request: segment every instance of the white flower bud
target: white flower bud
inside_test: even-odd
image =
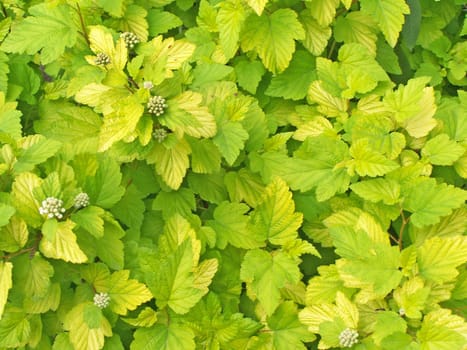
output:
[[[96,293],[93,298],[93,301],[95,305],[102,309],[107,307],[109,305],[110,301],[110,296],[107,294],[109,293]]]
[[[150,98],[148,103],[147,104],[147,108],[149,113],[154,114],[157,116],[159,116],[163,114],[165,110],[168,106],[165,99],[161,96],[154,96]]]
[[[120,34],[120,37],[124,40],[126,47],[130,49],[134,48],[134,46],[140,42],[140,41],[136,35],[137,34],[135,34],[131,32],[124,32]]]
[[[90,203],[90,199],[88,194],[84,192],[77,194],[74,200],[74,207],[77,209],[87,207]]]
[[[41,206],[40,208],[39,206],[39,212],[41,215],[45,215],[47,218],[51,219],[55,217],[58,219],[63,219],[63,213],[67,212],[66,211],[66,210],[63,206],[63,201],[58,199],[54,197],[49,197],[42,201]]]
[[[341,332],[339,336],[339,340],[340,346],[349,348],[358,343],[358,339],[359,335],[357,331],[349,328],[347,328]]]
[[[148,89],[149,90],[153,88],[154,86],[152,82],[153,81],[144,81],[143,84],[144,89]]]
[[[110,57],[104,53],[100,52],[96,55],[96,57],[95,61],[94,61],[96,65],[103,65],[103,66],[107,65],[111,63]]]

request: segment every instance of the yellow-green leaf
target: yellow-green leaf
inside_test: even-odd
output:
[[[121,270],[113,273],[109,280],[109,289],[101,292],[107,292],[110,297],[110,306],[111,310],[120,315],[126,315],[128,310],[133,310],[143,303],[149,301],[152,297],[152,295],[145,285],[134,279],[129,279],[130,270]]]
[[[49,219],[44,224],[42,228],[43,237],[40,242],[39,247],[40,250],[45,256],[50,258],[61,259],[68,262],[77,263],[83,263],[87,261],[87,257],[76,242],[76,236],[72,230],[76,224],[69,220],[62,222],[58,222],[54,219]]]
[[[4,262],[0,261],[0,320],[2,317],[5,305],[7,301],[9,289],[12,287],[12,274],[13,264],[10,262]]]
[[[73,345],[75,350],[100,350],[104,345],[104,338],[112,336],[112,327],[99,308],[90,302],[85,302],[75,306],[67,314],[63,326],[69,333],[70,340]]]
[[[262,201],[257,207],[252,217],[252,223],[258,232],[275,245],[282,245],[297,238],[297,230],[301,225],[303,218],[303,214],[295,212],[295,205],[292,199],[292,195],[286,183],[281,178],[276,177],[266,188]]]
[[[297,18],[297,14],[291,9],[280,9],[271,14],[264,14],[260,16],[253,14],[248,17],[241,37],[242,45],[243,50],[247,51],[256,50],[258,53],[265,67],[274,73],[281,72],[287,68],[295,50],[295,40],[301,40],[305,39],[305,33],[303,27]]]

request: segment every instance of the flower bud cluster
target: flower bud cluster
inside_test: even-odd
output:
[[[84,192],[82,192],[77,195],[76,196],[74,200],[74,207],[77,209],[83,208],[88,206],[90,203],[90,199],[88,194]]]
[[[123,38],[127,48],[131,49],[135,47],[134,46],[140,42],[140,41],[136,35],[134,33],[130,32],[124,32],[120,34],[120,37]]]
[[[95,305],[102,309],[107,307],[109,305],[110,301],[110,296],[107,294],[109,293],[96,293],[93,298],[93,301]]]
[[[159,116],[163,114],[165,110],[168,106],[165,99],[161,96],[154,96],[150,98],[148,103],[147,104],[147,108],[149,113],[154,114],[157,116]]]
[[[106,54],[101,52],[99,54],[98,52],[94,61],[96,65],[103,65],[103,66],[107,65],[111,63],[110,57]]]
[[[339,336],[339,338],[340,346],[349,348],[358,343],[358,339],[359,335],[357,331],[349,328],[347,328],[341,332]]]
[[[161,143],[164,141],[167,136],[167,131],[163,128],[156,128],[155,130],[154,128],[153,135],[152,133],[154,139],[158,142]]]
[[[63,214],[66,210],[63,206],[63,201],[54,197],[47,197],[46,199],[42,201],[41,205],[39,208],[39,212],[41,215],[45,215],[50,219],[56,217],[57,219],[61,219],[63,218]]]

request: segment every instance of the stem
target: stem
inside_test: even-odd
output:
[[[90,41],[87,33],[86,28],[82,14],[79,4],[80,3],[76,3],[77,8],[76,8],[80,21],[82,32],[79,32],[82,34],[86,41],[88,45],[90,45]]]
[[[398,238],[393,235],[394,234],[389,234],[390,239],[394,242],[396,243],[400,243],[399,242]]]
[[[7,261],[13,258],[22,254],[30,252],[31,253],[36,250],[34,245],[33,247],[25,248],[22,249],[13,253],[7,254],[1,257],[1,259]]]
[[[2,4],[4,3],[0,4],[1,7],[1,11],[4,17],[7,18],[8,16],[8,14],[7,14],[5,6]]]
[[[331,45],[331,46],[328,52],[327,57],[329,59],[330,59],[335,49],[336,43],[336,42],[333,38]]]
[[[20,250],[13,253],[7,254],[0,257],[0,259],[7,261],[15,257],[25,253],[29,253],[30,255],[31,260],[34,254],[38,249],[41,238],[43,237],[40,231],[37,235],[34,243],[32,247],[24,248]]]
[[[138,85],[131,76],[128,76],[128,82],[132,85],[138,89],[139,87]]]
[[[400,211],[402,220],[402,224],[400,228],[399,233],[398,245],[400,250],[402,250],[403,246],[402,247],[403,240],[403,236],[405,229],[406,226],[409,222],[410,218],[406,218],[403,212],[403,210]]]

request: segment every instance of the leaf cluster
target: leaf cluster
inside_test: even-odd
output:
[[[143,350],[262,350],[350,348],[357,349],[466,349],[467,229],[467,123],[465,6],[461,0],[161,0],[33,1],[11,0],[0,3],[0,349],[77,350],[126,349]]]

